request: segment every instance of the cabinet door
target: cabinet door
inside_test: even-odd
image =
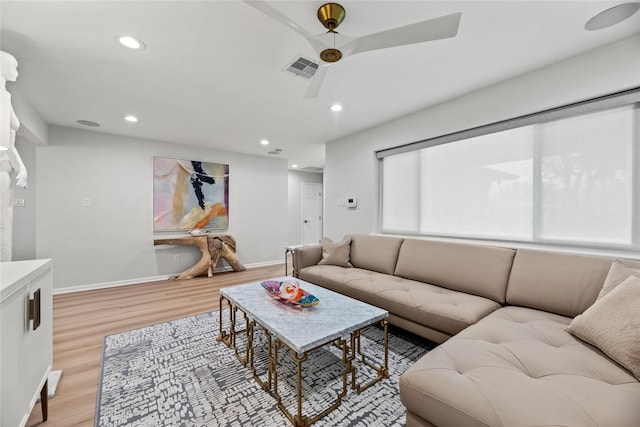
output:
[[[0,426],[19,426],[23,422],[23,418],[27,410],[26,392],[24,376],[26,362],[24,357],[26,324],[27,315],[26,311],[27,299],[24,287],[5,299],[0,308],[0,371],[2,379],[0,386]]]
[[[33,298],[34,293],[40,289],[40,315],[41,321],[39,326],[34,332],[32,320],[28,322],[28,331],[26,335],[26,358],[27,362],[26,371],[26,390],[33,395],[27,396],[31,405],[35,404],[36,400],[39,396],[41,388],[51,368],[52,361],[52,282],[51,269],[32,280],[28,285],[27,291],[30,298]]]

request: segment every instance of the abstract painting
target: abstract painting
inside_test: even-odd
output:
[[[229,208],[228,201],[229,173],[229,165],[225,164],[191,160],[183,160],[160,157],[153,157],[153,223],[154,231],[188,230],[195,229],[227,229]]]

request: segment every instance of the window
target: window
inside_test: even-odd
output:
[[[376,153],[381,162],[381,228],[383,233],[415,234],[485,239],[618,248],[636,248],[640,246],[640,227],[635,226],[640,215],[639,173],[640,125],[639,91],[632,91],[631,102],[628,94],[559,109],[388,150]]]

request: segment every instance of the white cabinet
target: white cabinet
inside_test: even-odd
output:
[[[47,379],[52,367],[52,261],[48,259],[0,263],[0,427],[20,427],[24,426],[38,397],[42,395],[43,418],[45,418],[47,403],[46,397],[47,387]]]

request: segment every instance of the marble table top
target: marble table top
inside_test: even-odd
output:
[[[255,320],[301,356],[307,351],[388,317],[387,311],[316,285],[290,277],[280,277],[269,280],[297,280],[301,288],[318,298],[320,303],[311,307],[302,307],[289,304],[273,296],[257,282],[220,289],[221,294],[233,304],[246,313],[249,318]]]

